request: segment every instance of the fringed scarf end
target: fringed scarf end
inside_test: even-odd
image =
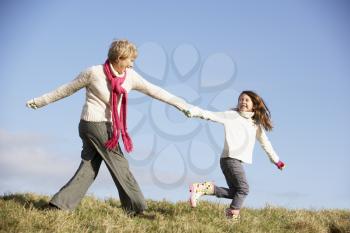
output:
[[[126,134],[122,134],[122,137],[124,145],[125,150],[129,153],[133,150],[133,144],[131,139],[127,133]]]
[[[118,144],[118,140],[113,138],[109,140],[105,143],[105,147],[110,150],[111,150],[115,148],[116,148],[117,144]]]

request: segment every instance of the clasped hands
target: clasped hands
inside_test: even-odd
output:
[[[203,118],[200,113],[200,109],[197,106],[189,105],[187,109],[183,109],[181,110],[185,115],[186,117],[190,118],[194,117],[198,117],[203,119]]]

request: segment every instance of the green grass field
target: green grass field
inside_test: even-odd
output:
[[[147,200],[148,210],[144,216],[132,217],[125,214],[120,206],[120,202],[114,199],[100,200],[93,197],[85,197],[79,206],[73,211],[50,210],[45,208],[50,197],[27,193],[25,194],[9,194],[0,196],[0,233],[24,232],[23,233],[37,232],[131,232],[213,232],[274,232],[278,233],[287,232],[307,233],[314,232],[320,233],[325,232],[350,232],[350,210],[291,210],[283,208],[267,207],[260,209],[243,208],[241,212],[241,221],[236,224],[223,217],[226,206],[205,201],[201,202],[197,208],[193,209],[185,202],[179,202],[175,204],[164,201]]]

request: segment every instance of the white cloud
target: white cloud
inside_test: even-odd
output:
[[[67,174],[70,173],[76,169],[78,158],[73,156],[60,156],[46,145],[54,139],[44,135],[40,135],[36,133],[16,133],[0,130],[0,192],[13,192],[30,191],[35,192],[38,190],[45,193],[45,186],[48,185],[47,190],[51,190],[55,186],[62,185],[62,180],[66,179]]]
[[[7,175],[15,176],[31,174],[29,175],[41,176],[50,175],[59,176],[71,168],[71,161],[65,156],[61,158],[56,154],[45,146],[50,139],[41,135],[26,133],[15,134],[6,132],[2,130],[0,132],[0,163],[1,169],[0,173],[2,178]]]

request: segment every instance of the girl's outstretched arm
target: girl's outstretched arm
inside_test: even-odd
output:
[[[189,107],[188,114],[184,113],[189,117],[195,117],[207,120],[209,120],[223,124],[229,119],[232,113],[232,111],[218,112],[214,112],[202,109],[197,106],[189,105]]]

